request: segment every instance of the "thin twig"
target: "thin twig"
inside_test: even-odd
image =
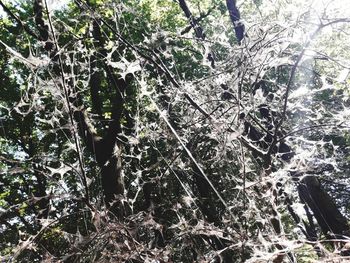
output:
[[[87,179],[84,168],[83,163],[81,151],[81,148],[76,134],[74,130],[73,132],[73,136],[77,151],[79,164],[81,171],[82,179],[85,190],[85,196],[87,204],[89,204],[90,200]],[[66,101],[68,109],[68,113],[69,117],[72,127],[74,127],[74,122],[72,106],[71,106],[68,93],[68,88],[67,90],[66,83],[63,68],[63,64],[60,52],[58,52],[58,59],[60,67],[60,73],[62,81],[62,84]],[[58,42],[55,34],[51,18],[46,0],[45,1],[45,6],[47,13],[49,23],[51,32],[53,37],[54,43],[56,50],[59,50]]]

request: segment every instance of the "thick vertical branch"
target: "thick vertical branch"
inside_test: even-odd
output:
[[[201,40],[203,41],[205,40],[205,36],[204,32],[202,28],[198,23],[198,20],[195,19],[189,9],[185,0],[179,0],[179,4],[182,10],[184,11],[185,15],[189,21],[191,27],[194,29],[196,37]],[[213,54],[210,51],[209,54],[208,53],[207,58],[211,64],[211,67],[214,68],[215,66],[215,62]]]
[[[117,135],[120,130],[120,125],[119,121],[115,120],[112,121],[106,135],[103,137],[98,136],[90,122],[86,113],[81,111],[76,111],[74,115],[75,119],[77,122],[80,135],[84,141],[89,151],[95,155],[97,163],[101,170],[101,174],[102,188],[104,193],[106,205],[117,215],[122,217],[124,213],[120,202],[112,203],[119,198],[124,195],[124,184],[122,176],[121,151],[120,147],[116,144]]]
[[[112,212],[116,214],[119,218],[123,217],[125,213],[121,200],[124,195],[124,182],[122,172],[121,145],[118,144],[117,137],[121,130],[121,120],[124,109],[124,93],[128,83],[123,79],[116,76],[113,72],[113,68],[104,63],[97,63],[97,56],[101,57],[101,61],[106,58],[107,54],[104,38],[101,31],[101,28],[97,20],[93,20],[92,34],[96,44],[96,50],[91,59],[91,64],[90,91],[91,99],[94,111],[101,116],[103,112],[101,99],[99,94],[102,90],[101,82],[103,77],[96,69],[99,65],[105,69],[107,76],[108,90],[115,92],[109,98],[112,108],[112,116],[109,126],[105,132],[103,137],[98,136],[97,133],[89,120],[87,114],[79,110],[75,112],[75,118],[78,123],[79,131],[89,151],[95,155],[97,163],[101,170],[101,179],[105,202]]]
[[[236,0],[226,0],[227,8],[228,9],[230,18],[234,28],[236,37],[238,42],[240,43],[243,39],[244,37],[245,29],[244,24],[240,21],[241,17],[240,18],[240,13],[236,5]]]
[[[347,219],[342,215],[332,199],[329,195],[323,188],[319,180],[314,176],[305,176],[301,181],[298,186],[298,190],[301,200],[307,204],[312,211],[315,218],[320,226],[323,233],[331,238],[341,238],[345,235],[349,235],[350,233],[349,225],[347,223]]]
[[[185,0],[179,0],[179,4],[182,10],[184,11],[185,15],[189,21],[189,22],[191,26],[194,30],[197,38],[198,38],[204,41],[205,37],[202,27],[199,25],[189,9]]]
[[[102,138],[96,151],[96,158],[99,158],[98,162],[102,169],[101,171],[102,179],[102,186],[104,190],[105,194],[106,202],[109,203],[115,200],[115,196],[124,196],[124,182],[122,176],[121,144],[119,146],[116,140],[118,133],[122,132],[121,131],[121,123],[120,123],[123,111],[124,106],[124,102],[122,94],[125,90],[126,86],[126,82],[120,79],[117,79],[115,84],[116,94],[113,103],[112,116],[112,120],[107,131],[106,135]]]

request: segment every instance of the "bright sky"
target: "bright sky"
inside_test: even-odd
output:
[[[55,10],[59,9],[65,5],[70,1],[68,0],[48,0],[48,4],[51,9]]]
[[[305,0],[310,3],[311,3],[315,11],[323,13],[322,12],[326,9],[328,14],[332,14],[334,12],[338,13],[338,17],[341,15],[349,17],[350,15],[350,0]],[[47,0],[50,9],[56,10],[59,9],[68,3],[71,0]],[[22,0],[10,0],[6,1],[6,0],[4,2],[5,4],[9,2],[16,3],[18,3]],[[4,12],[0,6],[0,17],[4,15]]]
[[[69,0],[47,0],[47,4],[48,4],[50,10],[56,10],[61,8],[69,2]],[[9,3],[10,2],[13,6],[13,4],[21,2],[21,0],[19,0],[5,1],[7,0],[3,1],[5,5]],[[1,7],[0,8],[0,17],[4,16],[5,14],[5,13]]]
[[[350,1],[348,0],[311,0],[310,3],[311,1],[313,7],[317,13],[322,13],[326,10],[327,14],[332,16],[333,17],[341,17],[341,16],[345,17],[349,17],[350,15]]]

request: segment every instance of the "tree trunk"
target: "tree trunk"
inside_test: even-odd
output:
[[[301,181],[298,186],[298,190],[300,199],[308,205],[312,211],[315,218],[320,226],[323,233],[327,236],[331,238],[343,238],[343,235],[350,235],[349,228],[347,223],[347,219],[341,214],[336,205],[328,193],[324,190],[319,181],[315,176],[305,176]]]

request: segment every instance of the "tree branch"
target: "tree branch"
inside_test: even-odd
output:
[[[185,0],[179,0],[179,4],[182,10],[184,11],[185,15],[189,21],[190,25],[190,28],[193,28],[195,32],[197,38],[203,41],[205,40],[205,36],[204,32],[202,28],[198,23],[199,20],[195,19],[189,9]],[[215,62],[213,54],[210,51],[207,56],[207,58],[211,64],[211,68],[215,68]],[[207,12],[206,16],[209,15],[210,11]]]
[[[214,9],[215,8],[211,8],[206,12],[208,13],[203,13],[197,18],[193,18],[194,22],[198,24],[200,21],[209,16]],[[192,27],[193,29],[192,25],[190,25],[188,26],[182,30],[180,34],[183,35],[187,33],[191,30]]]
[[[228,9],[230,18],[234,28],[236,37],[238,42],[240,43],[243,39],[244,37],[245,29],[244,25],[240,20],[240,13],[236,5],[236,4],[235,0],[226,0],[227,8]]]
[[[198,24],[196,19],[193,16],[187,5],[186,1],[184,0],[179,0],[179,4],[182,10],[184,11],[185,15],[189,21],[190,25],[194,30],[197,38],[204,40],[205,38],[202,27]]]
[[[20,18],[19,18],[0,0],[0,4],[6,13],[16,21],[28,34],[34,37],[34,38],[39,40],[40,38],[37,34],[30,29],[27,25],[22,22]]]

